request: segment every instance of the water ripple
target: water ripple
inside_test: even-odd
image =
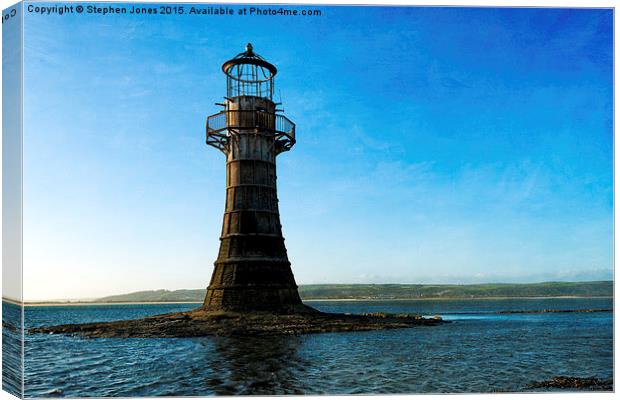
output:
[[[611,306],[612,299],[536,299],[538,300],[362,302],[317,302],[312,305],[325,311],[340,312],[382,312],[459,315],[452,324],[396,330],[265,337],[156,339],[88,339],[51,335],[31,335],[26,337],[26,395],[40,397],[231,395],[417,393],[457,393],[525,390],[530,382],[549,379],[557,375],[611,377],[613,373],[613,313],[539,314],[492,314],[498,310],[517,309],[605,308]],[[161,313],[191,309],[196,305],[141,305],[125,306],[27,308],[26,327],[66,323],[135,318]],[[467,312],[483,312],[474,317],[461,314]]]

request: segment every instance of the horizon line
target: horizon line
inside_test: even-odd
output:
[[[447,286],[464,286],[487,285],[536,285],[550,283],[584,283],[607,282],[614,283],[614,279],[603,279],[601,280],[573,280],[569,281],[557,280],[530,282],[503,282],[499,281],[495,282],[467,283],[316,283],[298,284],[297,287],[305,286],[328,285],[336,286],[341,285],[363,285],[367,286],[374,285],[396,285]],[[68,298],[46,299],[27,299],[20,300],[10,296],[2,295],[2,300],[11,303],[19,305],[23,303],[65,302],[69,302],[73,301],[77,302],[81,301],[90,302],[102,299],[107,297],[120,296],[144,292],[166,291],[171,292],[185,290],[207,290],[207,286],[202,288],[191,288],[169,289],[162,288],[156,289],[147,289],[95,297]]]

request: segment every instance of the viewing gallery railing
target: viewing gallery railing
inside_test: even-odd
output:
[[[206,143],[225,152],[230,134],[234,132],[245,132],[254,130],[257,134],[266,132],[274,135],[276,144],[276,151],[279,153],[290,150],[295,143],[295,124],[286,117],[282,115],[256,110],[228,110],[209,116],[206,122]]]

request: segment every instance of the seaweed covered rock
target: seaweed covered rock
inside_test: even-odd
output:
[[[437,318],[429,319],[417,315],[399,314],[375,314],[353,315],[325,313],[304,306],[290,313],[257,312],[247,313],[225,312],[215,312],[199,308],[191,311],[162,314],[134,320],[72,324],[33,328],[28,331],[29,334],[61,334],[81,336],[93,338],[122,337],[196,337],[204,336],[296,334],[311,333],[376,330],[402,328],[425,325],[437,325],[447,322]]]
[[[569,389],[582,389],[604,391],[613,391],[613,379],[602,379],[594,377],[585,377],[587,378],[579,377],[557,376],[549,380],[533,382],[529,387],[534,388],[546,388]]]

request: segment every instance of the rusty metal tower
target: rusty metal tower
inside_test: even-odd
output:
[[[245,51],[221,65],[227,81],[227,95],[223,104],[224,110],[207,118],[206,129],[206,143],[222,151],[226,157],[226,202],[218,256],[203,307],[210,311],[286,310],[295,308],[301,304],[282,235],[278,206],[276,183],[276,155],[289,150],[295,143],[295,125],[283,115],[277,114],[276,105],[273,100],[275,67],[253,51],[252,45],[248,44]]]

